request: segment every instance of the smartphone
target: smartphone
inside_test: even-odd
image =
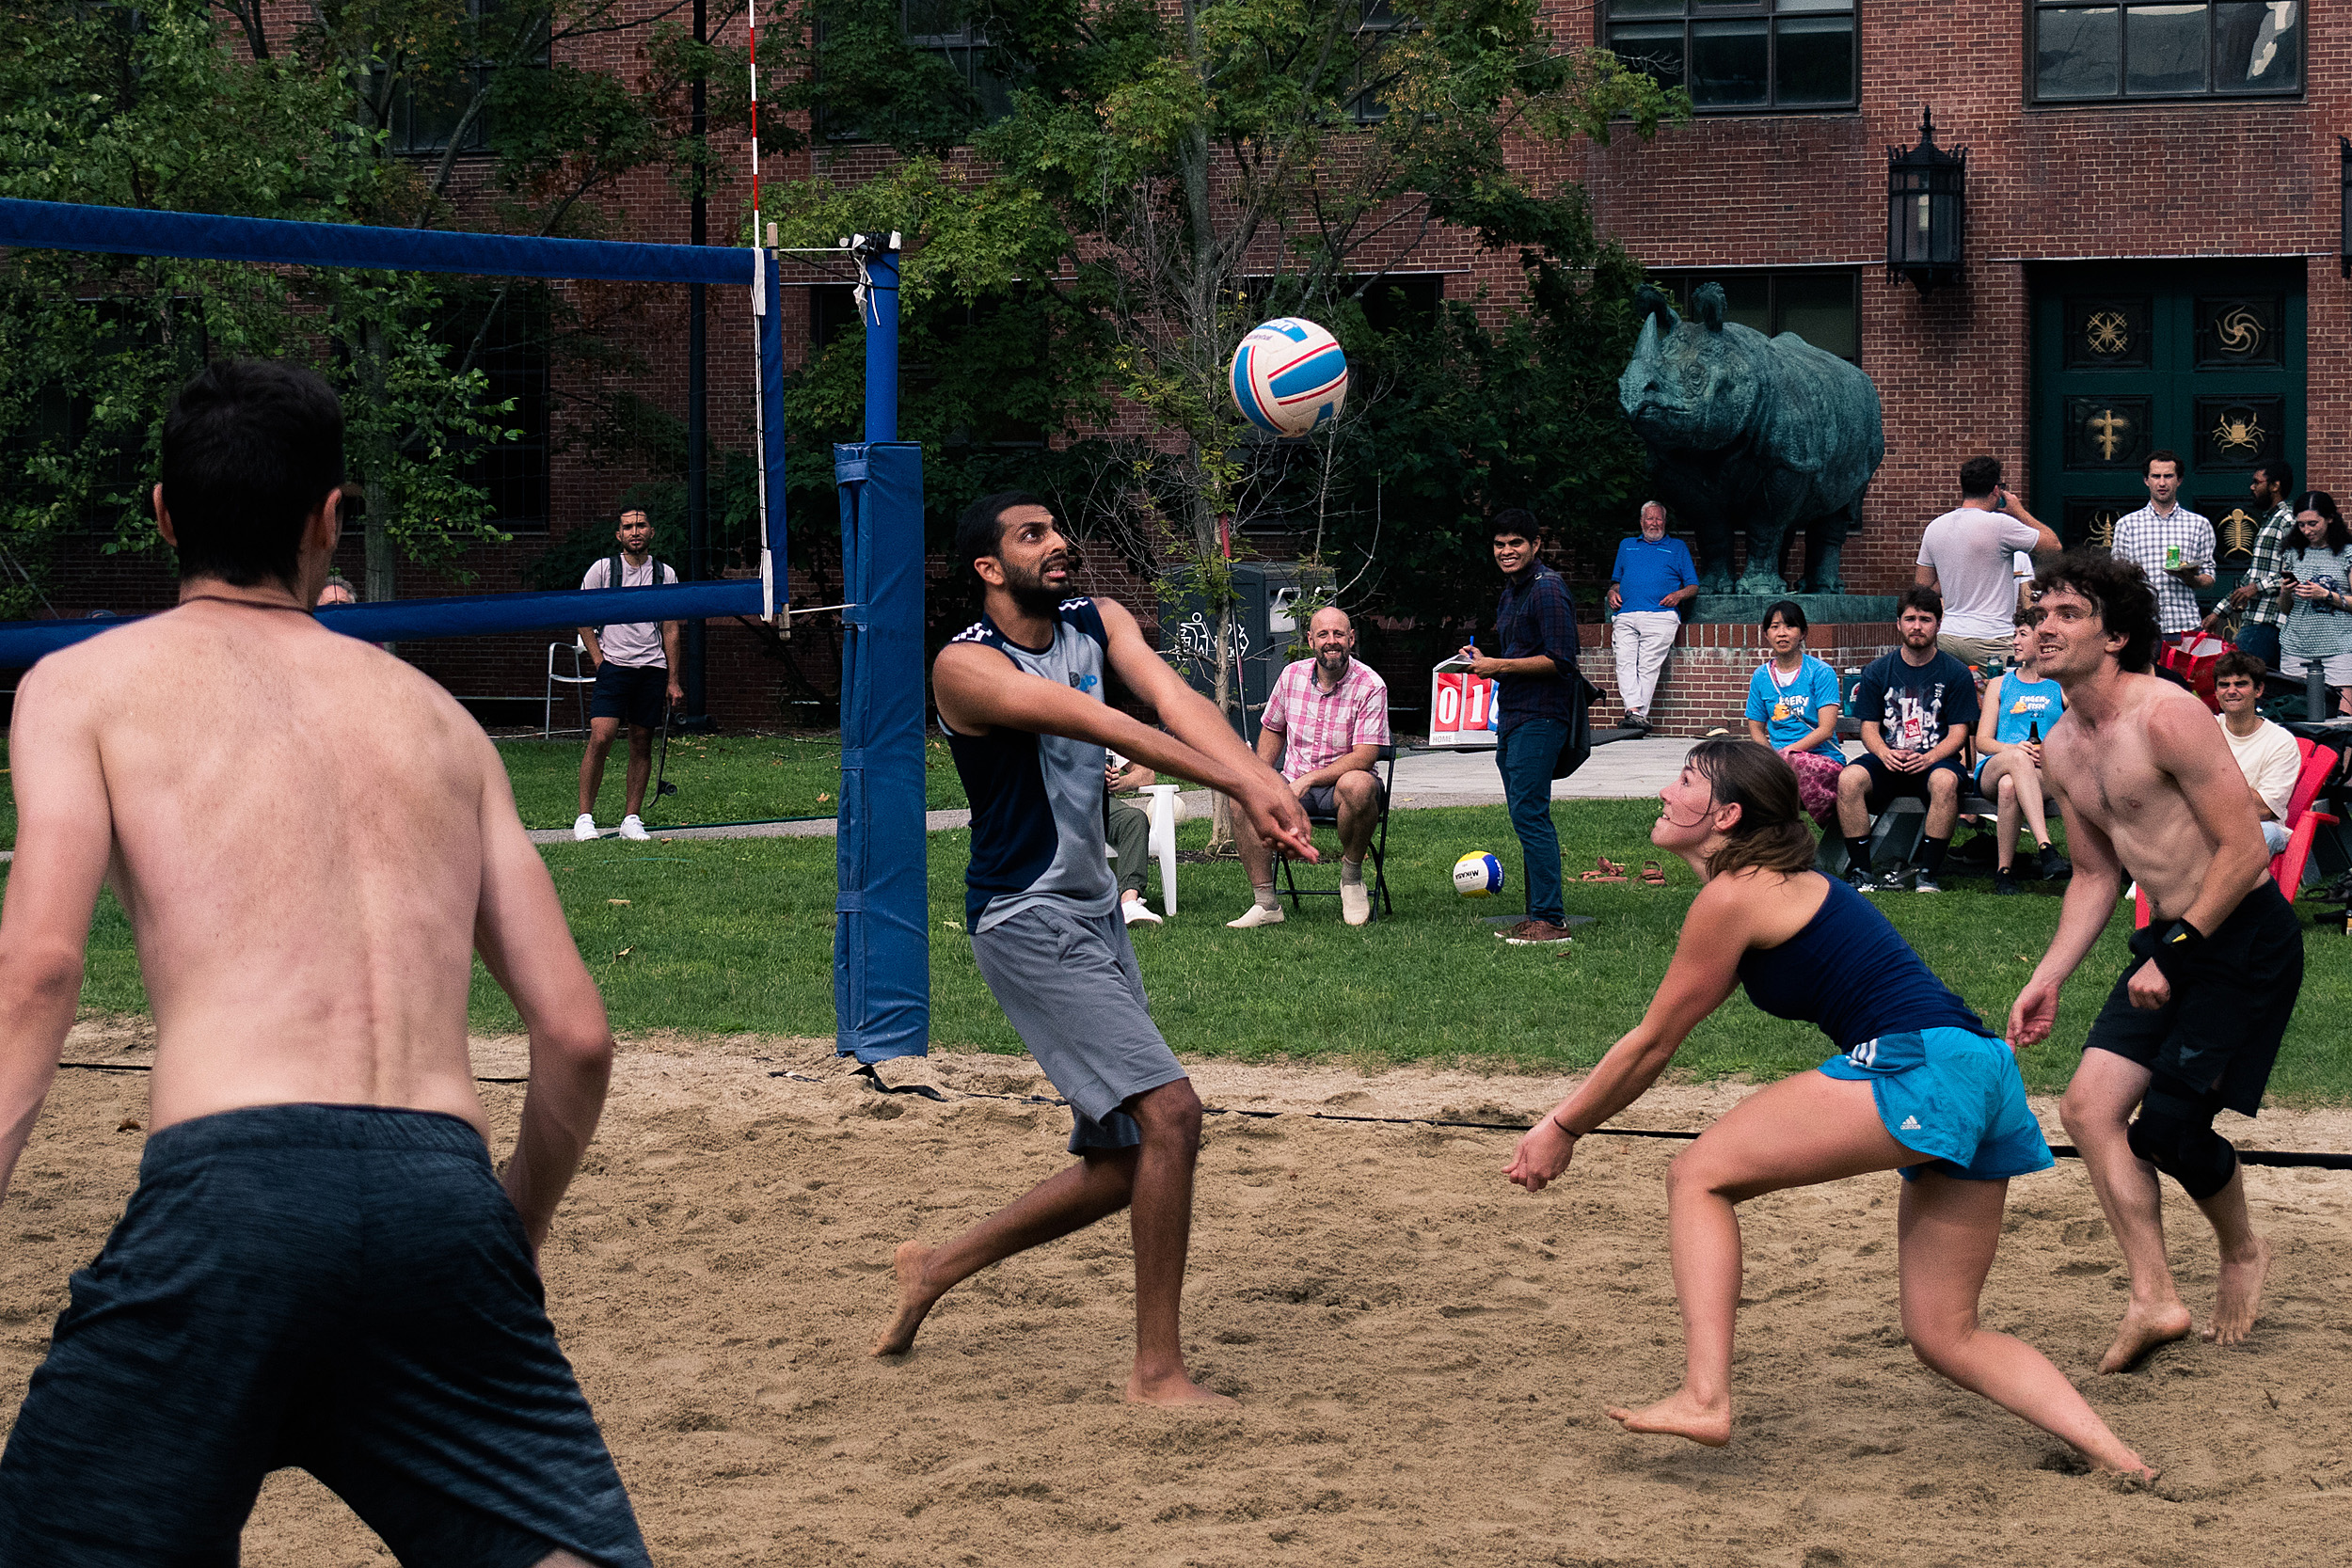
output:
[[[1993,511],[2001,512],[2006,510],[2008,498],[2005,486],[1996,486],[1994,496]]]

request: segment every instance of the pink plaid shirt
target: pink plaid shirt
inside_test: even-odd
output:
[[[1262,726],[1282,736],[1286,741],[1281,767],[1282,775],[1291,782],[1325,767],[1359,745],[1387,745],[1391,739],[1387,712],[1388,691],[1384,679],[1364,663],[1351,658],[1348,672],[1331,693],[1322,692],[1315,681],[1316,661],[1311,658],[1288,664],[1275,684],[1261,719]]]

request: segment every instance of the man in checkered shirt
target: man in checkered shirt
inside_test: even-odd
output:
[[[1357,638],[1346,612],[1327,606],[1314,612],[1308,632],[1313,657],[1290,663],[1277,680],[1261,717],[1258,753],[1290,783],[1310,817],[1336,817],[1341,840],[1341,900],[1347,925],[1363,926],[1371,916],[1370,897],[1362,879],[1362,860],[1383,808],[1381,786],[1372,770],[1380,747],[1389,743],[1388,691],[1381,675],[1352,658]],[[1236,834],[1237,847],[1252,885],[1254,906],[1227,926],[1240,929],[1279,923],[1285,918],[1275,895],[1272,853],[1252,832]]]
[[[2138,563],[2157,594],[2160,630],[2167,639],[2199,627],[2201,617],[2195,591],[2214,582],[2215,535],[2209,519],[2175,503],[2180,482],[2178,456],[2168,449],[2150,453],[2143,472],[2152,503],[2117,520],[2111,551],[2115,558]]]
[[[2283,546],[2295,527],[2292,501],[2294,471],[2285,462],[2272,461],[2256,469],[2249,486],[2256,507],[2268,509],[2251,546],[2251,561],[2243,579],[2229,594],[2228,606],[2244,614],[2233,642],[2237,650],[2259,657],[2270,670],[2280,668],[2280,638],[2288,611],[2278,591],[2283,564]]]

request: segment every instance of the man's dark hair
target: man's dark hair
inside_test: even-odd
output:
[[[344,421],[336,393],[319,375],[297,365],[230,358],[210,364],[182,388],[167,415],[162,433],[160,472],[164,506],[172,520],[182,579],[215,578],[239,588],[275,580],[291,587],[296,576],[301,532],[308,519],[342,482]]]
[[[1507,508],[1494,514],[1491,521],[1490,537],[1501,537],[1508,535],[1522,537],[1534,543],[1540,543],[1542,539],[1541,526],[1531,512],[1522,508]]]
[[[2216,681],[2228,677],[2244,677],[2252,680],[2259,695],[2264,688],[2266,669],[2262,659],[2255,655],[2233,649],[2217,660],[2213,673]]]
[[[1938,591],[1922,584],[1915,584],[1903,592],[1899,600],[1898,616],[1905,610],[1917,609],[1931,614],[1940,622],[1944,616],[1944,600]]]
[[[1781,599],[1768,606],[1758,623],[1760,628],[1767,628],[1776,615],[1789,627],[1802,633],[1808,630],[1808,622],[1804,610],[1792,599]]]
[[[1018,507],[1037,507],[1051,511],[1049,504],[1036,495],[1023,491],[1008,491],[983,497],[970,504],[959,517],[955,533],[954,549],[956,562],[977,581],[977,575],[974,563],[980,558],[997,555],[1002,541],[1004,514]]]
[[[2173,464],[2177,475],[2180,470],[2181,464],[2177,452],[2169,449],[2156,449],[2149,453],[2143,464],[2143,478],[2154,465],[2161,462]]]
[[[2326,491],[2311,490],[2296,499],[2294,509],[2297,515],[2306,511],[2317,513],[2327,523],[2318,547],[2340,552],[2352,548],[2352,529],[2348,529],[2332,496]],[[2299,523],[2286,541],[2292,545],[2299,561],[2312,544]]]
[[[2281,460],[2269,460],[2258,465],[2255,471],[2263,476],[2274,490],[2283,495],[2292,493],[2295,477],[2294,470],[2291,465]]]
[[[1964,461],[1959,470],[1960,488],[1963,499],[1988,499],[2001,483],[2001,466],[1998,459],[1990,455],[1978,455]]]
[[[2156,594],[2141,566],[2136,562],[2119,559],[2103,550],[2069,550],[2042,570],[2033,585],[2038,599],[2059,588],[2079,594],[2098,611],[2105,632],[2127,639],[2118,657],[2121,667],[2131,673],[2148,673],[2161,635]]]

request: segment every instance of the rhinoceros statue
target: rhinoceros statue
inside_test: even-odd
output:
[[[1639,296],[1646,318],[1620,383],[1620,405],[1651,453],[1654,492],[1697,533],[1701,587],[1705,592],[1779,595],[1788,591],[1778,567],[1792,530],[1809,524],[1804,590],[1841,593],[1837,562],[1849,523],[1843,512],[1863,491],[1885,455],[1880,402],[1873,383],[1859,369],[1788,332],[1772,337],[1724,320],[1724,293],[1711,282],[1693,292],[1691,320],[1679,320],[1663,293],[1645,286]],[[1748,532],[1747,568],[1734,584],[1731,575],[1733,530],[1743,525]]]

